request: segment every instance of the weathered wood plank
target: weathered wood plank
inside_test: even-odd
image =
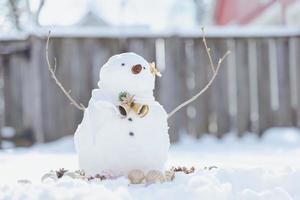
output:
[[[236,130],[238,135],[241,136],[246,132],[250,130],[250,93],[249,80],[248,49],[248,44],[246,40],[244,39],[237,39],[236,42],[235,52],[236,66],[236,80],[237,104],[237,111],[235,116],[236,120]]]
[[[258,90],[257,96],[258,94],[258,120],[259,125],[258,134],[261,135],[266,129],[270,127],[271,123],[271,118],[272,114],[271,109],[271,88],[269,65],[269,53],[268,48],[269,48],[267,40],[258,40],[257,43],[256,47],[257,53],[257,70],[258,86],[257,90]]]
[[[165,71],[162,71],[163,76],[160,80],[160,87],[158,100],[165,108],[169,112],[173,110],[177,106],[184,101],[186,96],[185,79],[185,72],[186,68],[183,62],[184,60],[182,52],[184,48],[184,43],[180,39],[176,38],[170,38],[165,41],[165,45],[166,65]],[[170,138],[172,142],[177,141],[179,137],[179,131],[185,131],[186,109],[184,108],[178,112],[168,120],[170,129],[169,130]]]
[[[250,131],[257,133],[259,132],[259,124],[258,103],[258,78],[257,73],[258,69],[257,58],[257,41],[253,39],[249,39],[247,40],[248,46],[248,58],[249,74],[249,78],[250,98],[250,121],[251,119]]]
[[[17,132],[21,131],[23,127],[23,120],[22,97],[22,76],[21,72],[22,64],[24,64],[24,62],[22,56],[15,54],[9,57],[8,61],[8,65],[4,67],[4,96],[5,106],[6,110],[5,117],[6,126],[10,126],[15,128]]]
[[[298,37],[296,38],[295,39],[295,54],[294,60],[295,58],[296,75],[296,83],[297,89],[296,87],[297,107],[297,127],[300,127],[300,55],[300,38]]]
[[[47,70],[42,68],[46,66],[41,64],[42,63],[42,59],[46,57],[41,55],[41,52],[44,52],[44,41],[39,39],[40,38],[32,37],[31,39],[30,37],[31,49],[30,66],[28,69],[28,71],[30,79],[29,79],[31,87],[31,122],[31,127],[33,130],[35,135],[35,139],[38,143],[45,142],[46,133],[44,131],[43,125],[44,117],[42,107],[42,82],[43,80],[41,76],[41,71]]]
[[[43,122],[43,127],[45,134],[45,141],[50,141],[54,140],[58,138],[63,134],[61,128],[64,121],[62,112],[68,112],[69,105],[63,105],[63,99],[64,97],[62,93],[51,77],[46,65],[44,64],[44,60],[41,60],[40,63],[42,67],[40,74],[42,78],[41,80],[42,90],[42,111],[44,119]],[[56,74],[59,79],[66,88],[69,89],[65,84],[67,79],[62,75],[62,71],[63,67],[64,57],[61,50],[62,44],[64,44],[62,39],[53,38],[51,41],[51,45],[49,51],[50,55],[50,62],[54,63],[54,56],[57,60]],[[70,58],[65,58],[66,59]]]
[[[155,39],[143,38],[140,38],[136,39],[129,39],[128,42],[128,46],[127,51],[136,53],[140,55],[144,58],[149,62],[155,61],[155,44],[156,40]]]
[[[5,113],[4,102],[5,104],[4,99],[3,88],[4,78],[3,74],[4,70],[4,57],[0,55],[0,133],[2,132],[2,128],[4,127],[5,123]],[[2,138],[0,134],[0,149],[2,148]]]
[[[228,89],[228,104],[230,123],[230,131],[238,134],[237,123],[237,117],[236,119],[237,113],[237,102],[238,98],[237,97],[237,67],[236,62],[237,58],[236,44],[236,40],[234,39],[229,39],[225,41],[228,49],[231,53],[228,57],[224,62],[226,62],[228,70],[227,69]]]
[[[31,132],[32,134],[32,100],[33,96],[32,95],[31,72],[29,68],[31,68],[30,63],[30,57],[24,56],[22,60],[21,61],[19,69],[21,74],[21,84],[19,87],[21,88],[22,100],[22,110],[23,116],[22,114],[23,127],[24,125],[23,130],[26,132]]]
[[[210,69],[209,64],[208,58],[205,51],[205,48],[201,39],[197,40],[189,40],[186,46],[185,50],[187,61],[187,78],[186,82],[188,90],[189,91],[188,96],[191,97],[197,93],[206,85],[208,80],[207,78],[207,74]],[[199,137],[208,132],[209,121],[208,120],[208,94],[204,93],[200,98],[187,107],[187,112],[189,133],[195,137]]]
[[[278,74],[277,73],[278,79],[278,100],[279,105],[278,112],[276,112],[276,121],[273,125],[282,126],[290,126],[293,124],[292,121],[292,111],[291,102],[290,85],[290,81],[289,77],[290,73],[289,64],[289,49],[288,42],[287,38],[276,39],[277,70]]]
[[[40,122],[42,123],[43,139],[45,142],[54,140],[60,137],[60,124],[63,120],[62,116],[57,113],[59,109],[64,110],[68,109],[61,103],[60,98],[62,94],[53,80],[50,75],[46,61],[44,56],[41,57],[39,52],[45,52],[45,41],[38,38],[36,38],[36,51],[35,66],[37,75],[36,76],[36,82],[40,85],[39,92],[41,115],[43,120]],[[55,38],[54,37],[51,41],[49,48],[49,57],[50,61],[54,66],[54,58],[58,59],[57,60],[57,66],[56,73],[59,79],[61,79],[60,75],[61,71],[61,67],[62,59],[60,49],[59,47],[62,41]]]
[[[186,39],[185,41],[184,39],[184,53],[186,73],[185,81],[186,89],[188,96],[192,96],[194,95],[193,91],[195,87],[195,75],[194,70],[195,66],[194,47],[194,41],[190,39]],[[194,118],[195,120],[196,114],[196,110],[194,106],[195,103],[192,103],[186,107],[186,111],[187,123],[185,126],[187,127],[188,134],[189,134],[194,137],[197,137],[196,124]]]
[[[214,134],[218,137],[222,137],[226,133],[230,131],[230,121],[229,108],[228,85],[228,62],[224,61],[217,77],[209,90],[209,106],[210,112],[210,132]],[[215,41],[208,40],[208,45],[211,49],[213,62],[217,63],[218,61],[228,49],[225,41],[220,39],[213,40]],[[215,68],[216,66],[218,64],[215,64]]]
[[[74,39],[70,39],[68,40],[64,40],[61,47],[56,51],[60,51],[60,55],[62,61],[58,69],[61,73],[57,75],[67,89],[71,91],[72,96],[77,102],[81,102],[86,105],[86,99],[81,98],[81,93],[89,95],[87,86],[89,83],[87,74],[89,70],[87,69],[83,71],[86,66],[84,66],[86,62],[84,53],[82,49],[83,44],[82,40]],[[57,108],[55,115],[57,115],[61,118],[58,126],[57,131],[59,135],[66,134],[73,134],[78,124],[81,120],[83,112],[79,110],[70,104],[70,101],[66,98],[64,94],[56,88],[53,92],[53,96],[57,96],[58,92],[60,93],[59,99],[61,104],[66,108],[63,110],[58,110]]]
[[[5,115],[4,102],[5,104],[4,99],[3,89],[4,79],[4,73],[3,75],[4,69],[4,56],[1,56],[0,54],[0,130],[4,127],[5,121]],[[1,136],[0,138],[0,149],[1,147]]]
[[[290,78],[291,98],[292,116],[292,120],[293,126],[300,126],[300,93],[299,89],[300,81],[299,74],[300,76],[300,56],[299,58],[300,52],[300,42],[299,38],[293,37],[295,38],[289,38],[289,54]]]

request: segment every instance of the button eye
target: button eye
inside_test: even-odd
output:
[[[121,63],[121,66],[125,66],[125,63]]]

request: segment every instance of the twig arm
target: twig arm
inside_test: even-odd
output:
[[[56,58],[54,58],[54,66],[52,66],[49,60],[49,56],[48,54],[50,35],[51,31],[50,30],[47,38],[46,47],[46,52],[45,50],[46,56],[46,60],[48,67],[49,73],[50,71],[51,76],[60,89],[64,94],[70,101],[72,105],[73,105],[78,109],[82,111],[85,111],[85,106],[83,104],[79,103],[76,102],[71,95],[71,90],[67,91],[62,84],[57,78],[55,74],[57,65],[56,60]]]
[[[212,60],[211,54],[211,50],[208,46],[206,40],[206,38],[204,33],[204,29],[202,26],[201,30],[203,34],[202,38],[203,36],[202,40],[206,50],[207,55],[209,59],[210,65],[213,73],[217,72],[216,71],[216,69]]]

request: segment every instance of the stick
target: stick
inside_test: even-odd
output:
[[[203,42],[210,61],[210,65],[213,71],[213,75],[207,84],[195,95],[189,99],[182,103],[178,106],[172,111],[168,114],[168,119],[172,116],[178,111],[182,108],[186,106],[194,101],[201,95],[211,86],[217,75],[221,65],[223,61],[230,53],[230,51],[228,51],[224,54],[222,58],[219,59],[217,67],[215,68],[212,61],[211,57],[210,50],[207,46],[206,41],[204,35],[203,36]],[[202,31],[204,30],[203,28]]]
[[[70,90],[67,92],[63,85],[61,83],[57,78],[55,74],[57,65],[56,64],[56,58],[54,58],[54,66],[51,65],[49,59],[48,51],[50,36],[51,31],[49,31],[46,44],[46,52],[45,50],[46,55],[46,59],[48,67],[49,72],[50,70],[51,76],[64,94],[70,101],[72,105],[73,105],[78,109],[82,111],[85,111],[85,106],[83,104],[79,103],[76,102],[71,95],[71,90]]]
[[[213,73],[214,73],[216,72],[215,67],[213,63],[212,58],[210,53],[211,49],[209,48],[208,47],[205,36],[204,31],[205,33],[204,27],[201,28],[201,29],[203,36],[202,35],[203,39],[202,40],[206,50],[206,52],[208,56],[211,68],[212,68]]]

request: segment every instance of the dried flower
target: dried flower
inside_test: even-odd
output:
[[[67,172],[69,171],[67,170],[66,170],[63,168],[62,168],[57,171],[56,172],[57,178],[59,178],[63,177],[63,175]]]
[[[194,173],[195,169],[196,168],[192,167],[189,169],[186,167],[175,167],[173,166],[170,170],[170,171],[177,172],[182,172],[186,174]]]
[[[150,71],[151,73],[160,77],[163,76],[161,74],[156,67],[155,62],[151,62],[150,64],[149,62],[150,67]]]
[[[219,167],[215,166],[211,166],[207,167],[208,166],[204,167],[204,170],[209,170],[209,171],[213,169],[217,169]]]
[[[95,176],[91,176],[87,177],[88,182],[89,181],[94,180],[98,180],[102,181],[107,179],[108,178],[104,175],[96,174]]]
[[[106,180],[108,178],[104,175],[96,174],[95,177],[96,179],[100,179],[102,182],[102,180]]]

